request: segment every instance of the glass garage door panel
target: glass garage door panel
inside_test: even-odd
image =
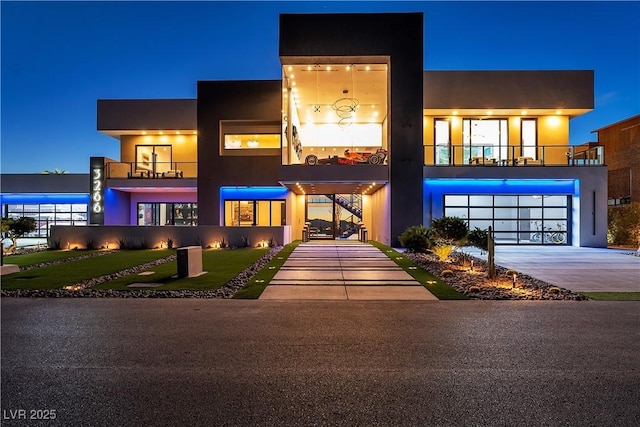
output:
[[[569,213],[570,205],[569,196],[563,195],[445,195],[444,215],[449,216],[455,216],[465,219],[470,229],[478,228],[485,229],[491,226],[495,234],[496,244],[539,244],[564,245],[569,244],[569,238],[568,231],[570,222]]]

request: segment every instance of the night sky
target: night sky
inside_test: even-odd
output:
[[[500,70],[595,69],[595,110],[571,121],[571,144],[597,140],[593,130],[640,113],[640,2],[296,2],[19,2],[1,1],[1,173],[36,173],[57,168],[76,173],[88,173],[90,155],[119,158],[119,141],[96,132],[96,100],[138,98],[196,98],[197,80],[280,79],[281,73],[278,56],[278,14],[283,13],[377,12],[424,12],[424,70]],[[346,39],[358,32],[357,28],[347,27],[341,30]]]

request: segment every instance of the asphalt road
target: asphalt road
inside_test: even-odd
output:
[[[638,426],[640,422],[640,302],[441,301],[407,302],[321,302],[204,300],[188,299],[1,299],[2,425],[125,426],[203,426],[236,425],[259,426],[360,425],[471,426],[475,425],[532,426]],[[23,409],[25,417],[57,417],[52,421],[19,420]]]

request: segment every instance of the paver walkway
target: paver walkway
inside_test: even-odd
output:
[[[354,241],[319,241],[301,244],[296,248],[266,288],[259,299],[306,299],[359,300],[436,300],[437,298],[422,285],[374,246]]]

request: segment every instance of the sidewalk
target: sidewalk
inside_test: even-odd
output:
[[[266,288],[259,299],[280,300],[286,299],[303,300],[438,300],[428,290],[402,269],[378,249],[370,245],[354,241],[319,241],[301,244],[296,248]]]

